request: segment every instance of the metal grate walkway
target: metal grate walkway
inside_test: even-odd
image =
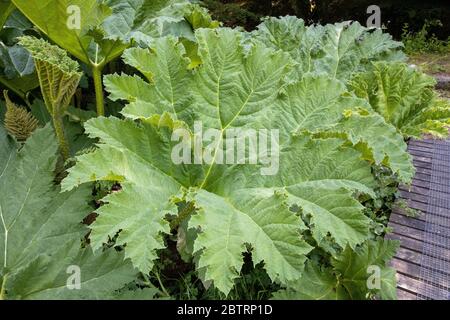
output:
[[[428,197],[427,214],[425,217],[425,232],[421,263],[420,280],[425,284],[423,292],[418,292],[417,299],[427,299],[450,300],[449,279],[450,261],[441,259],[434,265],[430,258],[433,256],[440,257],[449,252],[450,248],[450,146],[450,142],[437,140],[433,142],[433,149],[430,186]],[[433,287],[437,288],[432,290]]]
[[[417,172],[411,188],[401,186],[401,194],[410,207],[422,211],[421,215],[417,217],[407,217],[405,211],[401,209],[395,209],[391,216],[389,226],[393,228],[393,232],[388,238],[400,240],[401,246],[391,265],[397,269],[398,289],[398,299],[417,299],[450,300],[450,141],[434,140],[414,140],[409,143],[408,149],[414,158],[414,162]]]

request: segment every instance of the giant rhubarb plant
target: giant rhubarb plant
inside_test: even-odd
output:
[[[411,175],[411,165],[401,138],[383,119],[372,112],[366,101],[351,96],[339,81],[326,77],[306,77],[302,81],[286,83],[287,76],[293,72],[295,64],[286,53],[271,50],[260,43],[251,45],[243,44],[242,33],[228,29],[201,29],[195,32],[202,64],[194,70],[189,69],[191,61],[186,58],[183,45],[172,37],[157,40],[151,50],[133,48],[125,51],[124,60],[139,70],[147,81],[138,76],[114,75],[106,77],[106,86],[113,100],[126,100],[130,103],[121,111],[126,119],[100,118],[89,120],[84,127],[90,136],[99,139],[98,149],[80,157],[62,184],[65,191],[84,183],[97,180],[119,181],[123,189],[104,198],[105,205],[97,209],[98,217],[91,227],[91,244],[97,249],[114,237],[116,245],[125,245],[125,255],[144,273],[151,271],[158,256],[157,251],[165,246],[163,235],[178,227],[180,238],[188,232],[195,235],[186,240],[199,275],[204,281],[212,281],[217,289],[228,295],[243,266],[243,253],[250,250],[254,264],[262,262],[270,278],[288,287],[302,278],[305,263],[313,246],[324,247],[331,241],[339,248],[355,249],[369,238],[369,219],[364,215],[362,206],[354,197],[357,192],[373,195],[374,180],[370,162],[362,159],[364,154],[373,161],[390,163],[407,181]],[[260,130],[262,141],[270,130],[278,130],[279,140],[272,140],[273,156],[279,151],[278,157],[271,162],[280,169],[268,175],[261,174],[270,161],[268,152],[259,154],[262,160],[259,164],[244,164],[224,165],[220,160],[230,139],[226,133],[231,129],[249,129]],[[209,161],[196,164],[177,164],[170,155],[180,142],[171,136],[179,129],[189,129],[196,145],[198,141],[198,120],[206,128],[217,129],[220,133],[214,142],[203,140],[204,153],[210,157]],[[390,138],[377,140],[363,130],[365,122],[373,134],[380,128],[387,128]],[[305,232],[313,236],[307,240],[301,235]],[[396,167],[392,158],[402,163]]]
[[[58,47],[50,44],[44,40],[26,36],[20,39],[20,44],[32,53],[33,56],[43,98],[48,111],[51,116],[63,158],[66,159],[70,156],[69,145],[64,133],[63,122],[63,118],[68,107],[79,83],[82,74],[78,71],[79,67],[78,63],[68,57],[66,52]]]

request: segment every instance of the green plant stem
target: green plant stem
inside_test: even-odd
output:
[[[170,295],[163,284],[161,280],[159,275],[159,271],[155,271],[157,272],[154,272],[155,277],[156,277],[159,284],[163,293],[167,296],[165,297],[170,297]]]
[[[8,274],[7,276],[7,274],[3,277],[0,291],[0,300],[5,300],[6,298],[6,283]]]
[[[93,73],[94,85],[95,89],[96,99],[97,115],[99,116],[103,116],[105,115],[104,104],[103,83],[102,85],[102,74],[103,66],[101,65],[93,65],[92,69]]]
[[[69,150],[69,146],[64,133],[63,122],[63,117],[61,116],[54,116],[53,118],[53,122],[60,149],[62,156],[64,161],[68,159],[70,154]]]

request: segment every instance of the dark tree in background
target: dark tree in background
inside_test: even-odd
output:
[[[260,22],[261,18],[268,16],[274,16],[295,15],[304,19],[307,20],[310,13],[311,4],[309,0],[224,0],[203,0],[202,2],[209,8],[215,17],[217,19],[223,22],[225,26],[233,27],[237,26],[241,26],[248,30],[253,30]]]
[[[242,26],[248,30],[253,29],[259,22],[262,17],[269,16],[295,15],[311,23],[329,23],[348,20],[356,20],[365,25],[368,15],[366,11],[368,6],[376,4],[381,8],[382,22],[394,36],[399,37],[405,22],[409,24],[410,30],[415,31],[420,30],[426,20],[440,20],[444,26],[430,30],[443,40],[450,36],[450,24],[448,20],[450,16],[450,0],[272,0],[204,0],[203,2],[211,9],[214,15],[228,26]]]
[[[316,22],[320,22],[324,23],[347,20],[357,20],[365,25],[368,15],[366,12],[367,7],[373,4],[378,5],[381,10],[382,22],[394,36],[399,37],[405,23],[409,24],[411,30],[416,31],[421,29],[426,20],[440,20],[444,26],[430,30],[438,36],[444,39],[450,36],[450,25],[447,20],[450,18],[450,0],[316,0],[317,7],[311,19]]]

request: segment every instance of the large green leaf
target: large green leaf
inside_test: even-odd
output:
[[[34,64],[33,59],[27,50],[20,45],[16,45],[9,47],[0,42],[0,58],[4,67],[3,73],[7,78],[11,79],[17,77],[23,77],[32,74],[34,71]]]
[[[2,29],[7,19],[14,9],[14,4],[9,0],[0,0],[0,30]]]
[[[88,34],[88,31],[100,25],[111,12],[110,8],[98,1],[94,0],[48,0],[38,1],[12,0],[17,8],[45,34],[57,44],[85,63],[98,62],[95,57],[101,56],[108,61],[119,54],[124,49],[112,42],[104,43],[104,47],[109,50],[98,51],[104,48],[97,48],[97,50],[90,50],[94,45],[93,37]],[[74,28],[69,28],[70,15],[75,13],[74,18],[80,18],[79,29],[74,23]],[[79,15],[74,11],[69,11],[69,6],[74,6],[75,10],[79,10]]]
[[[25,99],[27,93],[39,85],[38,80],[34,72],[34,62],[29,52],[18,44],[16,38],[23,35],[25,32],[29,32],[32,26],[25,17],[15,10],[5,22],[3,30],[0,28],[2,41],[0,41],[0,83],[20,96]],[[7,1],[13,9],[14,5],[9,1]],[[0,2],[1,7],[2,2]]]
[[[370,291],[375,293],[384,299],[396,299],[396,287],[395,270],[387,266],[388,261],[392,259],[396,252],[399,246],[399,241],[383,240],[369,241],[355,251],[347,248],[334,260],[333,264],[334,270],[341,276],[340,283],[347,291],[351,299],[357,299],[361,300],[366,298],[366,294]],[[370,276],[379,276],[380,288],[369,288],[368,283]],[[373,272],[374,268],[380,269],[379,275]]]
[[[274,299],[326,300],[336,300],[347,299],[362,300],[367,298],[369,294],[373,294],[383,299],[396,299],[396,287],[395,270],[386,266],[387,262],[394,256],[399,244],[397,241],[379,240],[377,241],[368,241],[355,250],[347,248],[334,259],[333,258],[332,267],[321,267],[311,261],[307,264],[305,272],[300,280],[290,285],[288,289],[281,290],[274,294]],[[371,277],[379,277],[373,282]]]
[[[344,289],[340,286],[338,284],[331,268],[321,267],[310,260],[306,265],[304,274],[300,280],[287,289],[280,290],[274,293],[273,299],[282,300],[345,300],[350,298]]]
[[[330,24],[325,26],[317,25],[305,26],[303,20],[290,16],[281,18],[268,18],[251,34],[256,41],[260,41],[271,47],[282,50],[289,53],[299,65],[298,71],[301,77],[305,72],[324,73],[342,80],[347,80],[356,72],[370,68],[370,61],[389,60],[403,60],[404,56],[399,50],[403,45],[399,42],[393,41],[392,37],[378,29],[365,28],[357,22],[349,22]]]
[[[412,162],[406,151],[406,145],[402,140],[402,136],[396,133],[394,128],[376,116],[366,102],[352,97],[347,93],[344,84],[329,78],[336,78],[347,81],[355,72],[372,68],[371,61],[393,59],[401,44],[392,40],[390,36],[379,30],[363,28],[359,23],[342,23],[323,26],[317,25],[305,26],[303,20],[292,17],[270,18],[263,22],[252,35],[254,41],[261,42],[276,49],[280,49],[290,54],[297,64],[295,71],[288,78],[300,78],[304,80],[296,83],[287,88],[281,111],[282,117],[280,127],[287,131],[322,131],[326,129],[330,132],[340,133],[354,144],[365,144],[369,150],[365,154],[369,159],[377,164],[385,164],[398,174],[401,181],[409,184],[414,174]],[[360,117],[358,109],[365,109],[366,117]],[[381,138],[387,134],[389,139]],[[343,119],[344,112],[348,116]]]
[[[199,29],[196,34],[202,64],[195,70],[189,70],[189,60],[184,58],[182,47],[170,38],[158,40],[152,50],[130,49],[125,55],[125,59],[149,79],[149,83],[136,76],[116,75],[107,77],[106,84],[112,98],[128,100],[130,104],[123,110],[124,116],[138,122],[113,118],[97,118],[86,122],[86,129],[92,138],[100,138],[99,148],[92,153],[78,157],[78,162],[63,182],[63,189],[68,190],[87,181],[103,180],[120,181],[123,190],[104,198],[106,204],[98,210],[99,217],[92,227],[91,241],[96,248],[118,233],[117,244],[126,244],[125,253],[141,271],[148,272],[153,266],[157,250],[163,247],[162,234],[170,232],[165,216],[177,214],[176,203],[183,199],[192,203],[199,210],[190,218],[189,228],[199,233],[194,245],[198,269],[204,280],[212,280],[217,288],[226,294],[230,291],[243,263],[242,253],[250,246],[254,263],[264,262],[265,268],[272,280],[287,283],[301,277],[306,254],[310,249],[299,234],[305,227],[298,215],[290,209],[296,206],[301,209],[303,217],[309,220],[313,236],[319,244],[329,235],[342,247],[354,246],[367,240],[369,219],[362,214],[362,207],[353,197],[354,190],[372,194],[373,179],[369,163],[360,159],[360,153],[346,144],[346,139],[313,139],[307,135],[294,136],[274,125],[286,75],[292,71],[291,60],[286,54],[270,50],[261,45],[243,46],[240,32],[228,29],[211,30]],[[228,129],[280,129],[280,146],[279,171],[270,176],[261,175],[262,165],[223,165],[219,164],[177,165],[172,161],[171,151],[178,142],[171,139],[172,131],[178,128],[194,129],[194,120],[201,121],[205,128],[215,128],[223,133]],[[216,157],[220,153],[216,147],[213,153]],[[226,135],[219,138],[226,144]]]
[[[25,32],[35,32],[32,24],[18,9],[14,9],[6,21],[3,27],[2,36],[7,43],[15,42],[15,37],[21,35]]]
[[[448,127],[450,124],[450,104],[445,100],[440,100],[433,91],[435,80],[431,77],[409,67],[404,64],[379,62],[374,64],[373,70],[368,72],[359,74],[354,77],[350,83],[350,87],[359,97],[364,98],[369,101],[373,109],[383,116],[386,122],[390,123],[406,137],[414,137],[419,138],[424,134],[430,134],[440,138],[448,137]]]
[[[40,1],[12,0],[18,9],[23,13],[43,32],[54,42],[85,63],[96,65],[104,65],[121,55],[124,49],[130,45],[131,41],[135,40],[142,44],[148,45],[154,38],[168,34],[173,34],[182,36],[193,37],[192,27],[184,17],[198,10],[198,5],[191,4],[188,0],[109,0],[105,1],[89,0],[44,0]],[[79,18],[79,26],[69,28],[73,18]]]
[[[132,1],[114,0],[109,0],[107,3],[114,13],[101,24],[107,39],[119,39],[126,43],[135,40],[145,47],[155,39],[162,36],[171,35],[183,37],[190,40],[195,40],[193,30],[200,28],[214,28],[218,26],[218,23],[212,20],[206,9],[202,8],[198,5],[186,0],[136,0]]]
[[[108,120],[104,118],[97,118],[87,122],[86,129],[91,136],[102,136],[113,145],[103,145],[98,152],[86,154],[78,158],[84,164],[84,168],[80,168],[79,172],[64,180],[64,185],[66,189],[71,182],[77,184],[90,180],[104,180],[121,181],[122,189],[121,193],[113,193],[104,199],[108,204],[97,210],[100,215],[92,228],[91,240],[94,248],[101,248],[103,243],[107,241],[109,236],[114,236],[119,230],[123,230],[116,241],[117,244],[127,244],[126,254],[140,270],[147,272],[151,269],[157,256],[155,250],[163,248],[164,244],[160,233],[169,233],[168,223],[164,220],[164,216],[170,212],[176,213],[176,207],[171,201],[171,197],[179,193],[181,186],[176,177],[172,178],[169,174],[173,170],[181,171],[171,165],[170,155],[160,152],[170,148],[170,137],[166,141],[158,139],[157,134],[151,126],[140,128],[131,122],[124,122],[114,118]],[[102,167],[97,169],[99,162],[103,163]],[[133,142],[137,136],[140,142]]]
[[[205,268],[205,279],[214,281],[215,286],[226,293],[232,288],[234,278],[238,277],[243,264],[242,254],[246,249],[244,244],[250,244],[253,248],[252,253],[254,265],[264,261],[266,270],[270,277],[283,283],[297,279],[301,273],[306,258],[305,256],[312,248],[300,239],[298,231],[302,225],[301,220],[290,212],[287,204],[279,200],[284,197],[268,190],[252,190],[240,190],[248,194],[234,195],[229,198],[202,190],[195,196],[195,200],[201,210],[190,222],[191,228],[199,227],[202,231],[195,242],[194,252],[202,252],[197,264],[198,268]],[[229,266],[227,271],[223,266]]]
[[[410,182],[414,172],[411,160],[406,151],[406,145],[402,140],[402,136],[397,134],[394,128],[380,119],[376,113],[372,112],[366,117],[358,116],[359,109],[371,109],[366,101],[350,96],[343,84],[326,76],[306,76],[301,81],[287,87],[283,99],[279,100],[279,105],[273,117],[273,126],[280,128],[284,137],[289,137],[291,133],[299,133],[303,131],[315,132],[324,130],[343,133],[354,144],[362,142],[367,144],[372,154],[370,159],[379,164],[385,162],[394,172],[398,173],[401,180],[406,183]],[[165,109],[189,122],[188,107],[193,99],[184,91],[191,80],[187,77],[188,71],[177,66],[188,63],[183,56],[183,48],[173,40],[162,39],[156,42],[154,46],[154,53],[143,49],[130,49],[125,52],[124,59],[127,63],[137,68],[154,86],[150,85],[139,77],[113,75],[105,77],[105,83],[111,94],[109,98],[114,100],[123,99],[132,102],[123,110],[123,114],[132,119],[149,117],[153,114],[161,111],[161,107],[157,106],[155,102],[166,105]],[[352,116],[343,117],[350,111],[354,111]],[[382,135],[390,138],[381,138]],[[171,49],[175,45],[176,50]],[[158,54],[164,52],[163,56]]]
[[[46,244],[46,238],[52,235],[58,237],[58,226],[62,228],[63,221],[58,222],[58,216],[67,213],[60,209],[59,203],[64,205],[64,201],[72,201],[76,206],[68,206],[64,209],[73,211],[64,220],[67,225],[64,233],[60,234],[60,239],[52,243],[57,246],[62,242],[73,239],[73,234],[82,232],[79,223],[88,212],[88,208],[83,201],[86,197],[86,188],[81,189],[71,195],[68,193],[57,196],[55,200],[51,201],[57,194],[56,189],[52,186],[56,147],[52,130],[48,127],[31,137],[17,155],[18,146],[9,143],[10,148],[6,149],[5,153],[11,160],[5,162],[1,177],[1,205],[2,229],[0,245],[3,270],[13,270],[23,263],[28,261],[40,254],[39,248],[53,249]],[[5,141],[9,141],[2,127],[2,135]],[[24,230],[26,225],[28,230]]]
[[[112,249],[95,256],[90,248],[80,249],[79,242],[72,242],[49,254],[42,254],[24,267],[21,271],[8,278],[7,286],[8,298],[19,299],[46,300],[91,299],[121,299],[117,294],[118,290],[135,279],[135,273],[129,262],[124,261],[123,254],[119,254]],[[70,272],[74,266],[80,270],[80,276],[79,289],[69,289],[67,285]]]
[[[400,181],[407,184],[411,183],[415,173],[415,169],[412,162],[412,158],[407,151],[407,146],[403,138],[392,125],[386,123],[382,117],[375,113],[368,114],[356,112],[351,112],[347,111],[346,117],[337,125],[329,130],[333,132],[338,132],[342,134],[355,145],[364,144],[363,150],[367,147],[368,151],[364,151],[366,158],[377,164],[382,164],[390,168],[398,177]]]
[[[325,133],[329,136],[333,134],[348,139],[353,145],[364,144],[369,149],[366,155],[367,159],[377,164],[383,164],[391,168],[399,177],[402,182],[409,183],[414,175],[414,169],[411,158],[406,151],[407,146],[403,139],[402,135],[397,133],[395,127],[385,122],[381,116],[373,111],[366,101],[355,97],[349,94],[343,83],[327,76],[315,76],[307,75],[301,81],[287,86],[283,97],[277,107],[274,126],[280,128],[286,137],[290,133],[298,134],[304,131]]]
[[[32,90],[39,86],[39,82],[35,74],[30,75],[20,78],[14,78],[10,79],[4,76],[0,76],[0,83],[6,88],[16,93],[20,97],[21,97],[25,100],[28,93]]]
[[[87,202],[90,200],[91,189],[88,185],[71,192],[59,193],[59,188],[53,185],[57,146],[53,132],[49,125],[43,129],[39,129],[30,137],[22,148],[8,137],[4,129],[0,127],[1,164],[0,169],[0,266],[1,298],[14,299],[41,298],[49,299],[70,298],[96,298],[105,297],[132,280],[135,273],[129,263],[123,261],[123,257],[112,250],[94,257],[88,248],[80,250],[82,237],[87,231],[80,222],[92,211]],[[66,271],[70,265],[78,266],[81,271],[81,290],[71,290],[65,285],[69,276]]]

